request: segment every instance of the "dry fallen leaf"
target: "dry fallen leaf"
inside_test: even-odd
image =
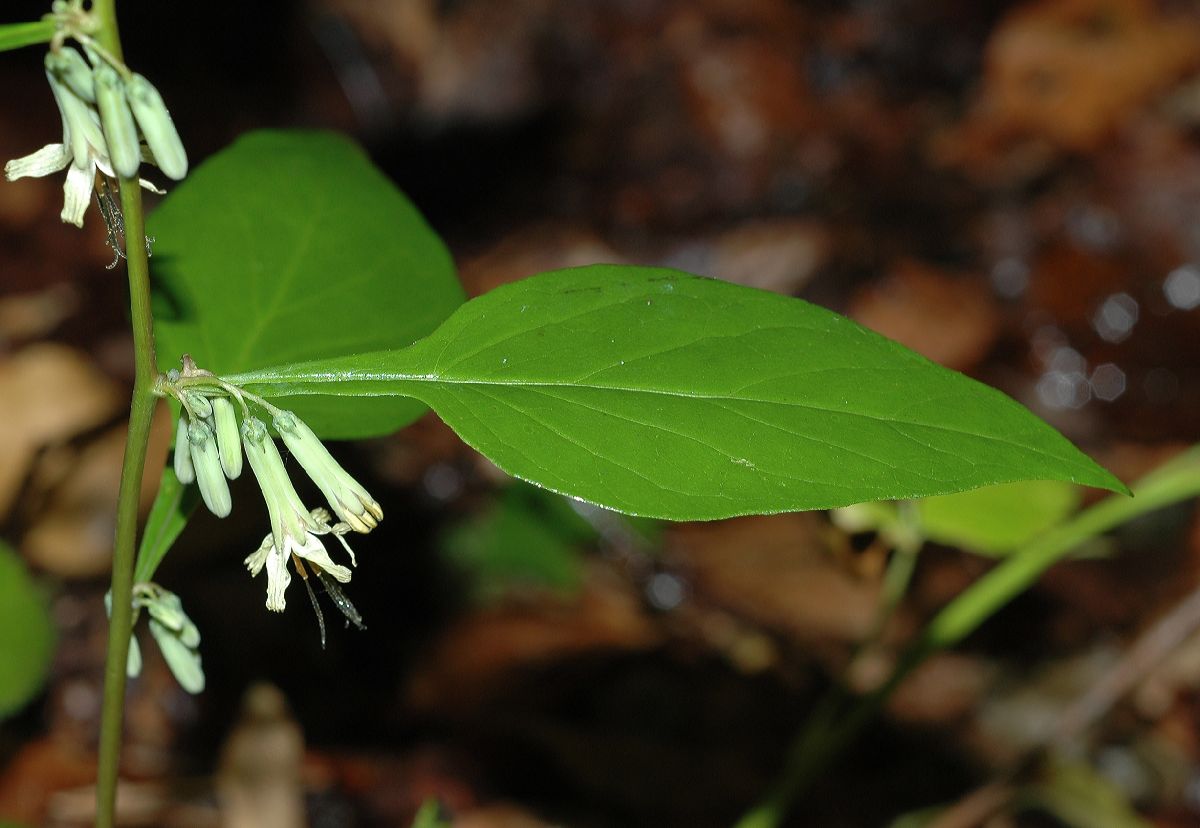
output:
[[[937,363],[960,371],[974,368],[987,355],[999,332],[999,316],[983,282],[978,279],[951,276],[928,265],[913,261],[901,261],[885,279],[875,281],[856,296],[850,309],[850,316],[860,323],[918,352]]]
[[[1149,0],[1044,0],[1016,7],[994,31],[987,46],[982,90],[973,112],[961,131],[952,133],[938,149],[945,161],[962,164],[989,177],[997,163],[1012,169],[1031,166],[1016,159],[1041,142],[1040,163],[1045,163],[1044,148],[1081,152],[1094,151],[1140,108],[1172,88],[1200,65],[1200,23],[1195,18],[1169,12]]]
[[[116,387],[79,352],[69,347],[53,344],[35,344],[0,362],[0,456],[5,459],[0,465],[0,516],[7,513],[37,451],[45,446],[64,441],[85,430],[101,425],[116,413],[120,402]]]
[[[416,673],[409,690],[411,702],[419,710],[468,711],[505,686],[507,677],[516,675],[522,669],[578,654],[600,651],[632,651],[649,649],[662,642],[662,634],[626,582],[595,566],[590,570],[580,594],[573,601],[543,601],[484,609],[464,618],[448,631]]]
[[[48,572],[70,578],[104,575],[110,566],[119,482],[126,439],[126,425],[122,423],[81,448],[66,447],[58,454],[50,453],[40,465],[31,482],[31,490],[43,490],[47,504],[31,518],[31,525],[21,542],[21,550],[27,559]],[[149,507],[156,491],[172,431],[170,421],[164,405],[157,413],[151,432],[151,441],[140,501],[143,514]]]
[[[667,544],[671,563],[687,576],[698,599],[718,605],[745,619],[786,634],[801,642],[857,642],[868,633],[875,617],[878,600],[878,583],[857,578],[840,567],[821,539],[819,517],[811,514],[787,514],[767,517],[741,518],[709,524],[686,524],[673,528]]]

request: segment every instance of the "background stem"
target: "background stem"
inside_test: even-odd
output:
[[[120,193],[125,225],[125,240],[135,361],[135,375],[129,426],[118,497],[112,578],[112,611],[105,668],[104,696],[100,731],[96,826],[110,828],[115,824],[116,802],[126,682],[126,666],[132,622],[132,593],[139,499],[155,401],[152,391],[157,371],[150,304],[148,257],[141,192],[136,178],[120,181]],[[117,59],[123,58],[115,13],[115,0],[95,0],[92,9],[101,25],[96,40]]]
[[[815,712],[794,743],[789,763],[763,800],[743,816],[734,828],[778,828],[793,803],[875,717],[899,685],[932,654],[960,642],[1009,601],[1029,587],[1047,568],[1064,558],[1085,541],[1137,517],[1200,494],[1200,449],[1193,448],[1146,476],[1133,487],[1134,497],[1119,495],[1108,497],[1019,549],[951,601],[925,628],[899,659],[889,678],[875,690],[859,699],[840,721],[831,723],[828,709]]]

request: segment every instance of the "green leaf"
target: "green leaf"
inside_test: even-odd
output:
[[[1109,828],[1151,828],[1151,823],[1141,818],[1129,803],[1121,790],[1111,781],[1102,776],[1089,766],[1080,762],[1056,762],[1048,769],[1046,782],[1023,789],[1018,799],[1018,805],[1048,812],[1069,828],[1092,828],[1097,825]]]
[[[1126,487],[1030,412],[998,391],[943,368],[837,314],[796,299],[665,269],[604,265],[547,273],[491,292],[464,305],[430,336],[409,348],[262,370],[230,378],[272,398],[324,393],[349,398],[395,394],[414,396],[430,405],[462,438],[512,475],[623,512],[681,520],[835,507],[867,500],[923,497],[1022,479],[1060,479],[1120,491]]]
[[[450,828],[450,823],[442,818],[439,803],[434,799],[427,799],[422,805],[415,816],[411,828]]]
[[[45,680],[54,650],[55,633],[44,594],[28,573],[21,559],[6,545],[0,544],[0,658],[0,719],[19,711],[39,692]]]
[[[245,136],[200,166],[150,217],[149,234],[155,238],[153,259],[158,354],[164,368],[174,367],[183,353],[190,353],[201,367],[224,374],[280,363],[406,346],[435,329],[464,299],[448,251],[412,205],[349,140],[334,134],[306,132],[256,132]],[[296,411],[323,437],[361,437],[391,432],[418,417],[425,408],[411,400],[390,397],[335,401],[324,399],[295,400]]]
[[[446,537],[444,548],[452,560],[472,575],[483,598],[496,596],[512,586],[539,586],[565,592],[574,592],[581,583],[581,558],[576,545],[595,539],[595,532],[570,507],[563,498],[533,487],[518,484],[509,487],[491,508],[454,528]]]
[[[42,20],[40,21],[0,25],[0,51],[7,51],[41,43],[48,43],[52,38],[57,28],[53,20]]]
[[[163,471],[160,485],[142,536],[135,567],[134,582],[139,583],[151,581],[161,561],[185,527],[199,500],[198,488],[194,485],[183,485],[177,478],[172,467],[168,465]]]
[[[1036,480],[990,486],[966,492],[924,499],[915,504],[921,530],[927,538],[945,544],[994,555],[1010,552],[1057,525],[1077,509],[1082,495],[1076,486],[1057,480]]]

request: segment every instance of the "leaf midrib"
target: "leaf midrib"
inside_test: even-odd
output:
[[[283,386],[309,384],[332,384],[347,382],[411,383],[418,386],[498,386],[519,389],[563,388],[644,394],[718,402],[757,403],[798,408],[820,413],[845,415],[883,424],[918,427],[1017,447],[1057,462],[1071,462],[1070,458],[1050,453],[1043,449],[1007,438],[954,428],[943,424],[897,419],[851,410],[825,407],[803,402],[732,396],[699,392],[692,393],[668,389],[567,382],[527,381],[494,381],[477,378],[456,378],[429,374],[403,373],[350,372],[300,375],[272,380],[268,375],[244,374],[226,378],[234,384],[256,386]],[[312,395],[315,391],[299,388],[295,390],[284,390],[270,396],[281,397]],[[335,396],[393,396],[386,391],[375,394],[351,394]]]

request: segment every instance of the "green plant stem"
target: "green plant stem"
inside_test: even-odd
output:
[[[738,821],[735,828],[778,828],[794,802],[879,712],[896,688],[932,654],[958,643],[1008,602],[1031,585],[1048,567],[1060,561],[1085,541],[1137,517],[1200,494],[1200,449],[1194,447],[1145,477],[1133,487],[1135,497],[1110,496],[1018,550],[967,589],[935,616],[900,658],[888,679],[873,691],[859,699],[839,723],[833,724],[830,712],[823,709],[814,713],[795,741],[787,766],[766,797]]]
[[[136,179],[120,181],[121,204],[124,215],[128,281],[130,292],[131,321],[135,354],[135,376],[127,441],[118,496],[112,578],[112,611],[107,652],[99,750],[96,825],[100,828],[112,828],[115,822],[117,786],[122,739],[127,660],[132,623],[132,593],[139,499],[155,401],[153,391],[157,371],[150,304],[148,253],[145,246],[145,226],[141,192]],[[122,55],[113,0],[94,0],[93,11],[101,25],[96,37],[106,50],[120,59]]]

